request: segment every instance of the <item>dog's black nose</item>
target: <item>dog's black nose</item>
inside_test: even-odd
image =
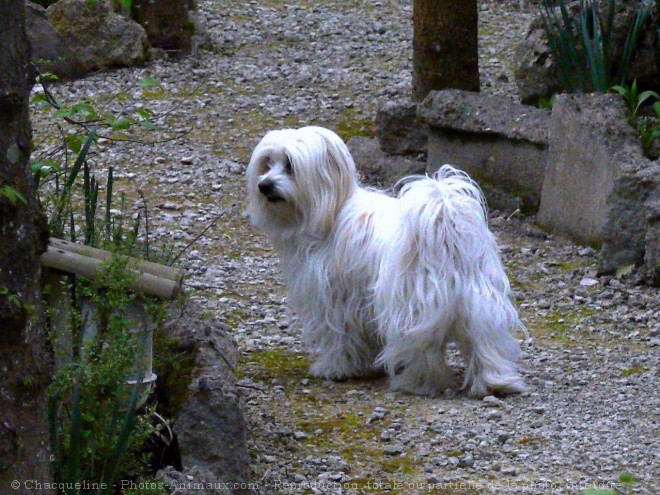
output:
[[[267,196],[272,195],[274,188],[275,184],[273,180],[269,179],[265,179],[260,182],[259,181],[258,187],[261,193]]]

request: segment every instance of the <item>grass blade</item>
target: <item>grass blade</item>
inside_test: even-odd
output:
[[[96,136],[96,131],[92,130],[89,134],[77,157],[75,162],[71,170],[68,174],[57,203],[56,212],[52,221],[51,224],[56,227],[60,225],[61,219],[65,206],[70,200],[71,189],[85,161],[90,148]]]

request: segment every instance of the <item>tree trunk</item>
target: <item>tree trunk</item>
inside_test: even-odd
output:
[[[39,285],[39,254],[46,249],[47,233],[43,216],[40,212],[28,164],[31,148],[31,131],[29,119],[29,49],[25,29],[25,0],[3,0],[0,4],[0,143],[0,365],[2,381],[0,385],[0,493],[24,494],[33,493],[25,484],[25,480],[49,481],[49,439],[45,388],[50,378],[50,362],[46,335],[38,319]],[[20,484],[17,488],[10,483],[15,480]]]
[[[479,92],[478,51],[478,13],[476,0],[414,0],[413,15],[414,32],[413,49],[413,97],[415,101],[421,101],[433,90],[453,88]]]

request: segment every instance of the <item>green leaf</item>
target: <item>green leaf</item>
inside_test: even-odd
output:
[[[72,152],[78,154],[81,150],[86,137],[80,134],[70,134],[72,135],[67,135],[66,140],[67,145]]]
[[[612,90],[624,97],[626,97],[629,93],[630,92],[629,88],[625,87],[621,85],[616,85],[611,87],[611,91]]]
[[[32,160],[30,163],[32,172],[37,175],[41,178],[45,178],[53,171],[58,171],[61,169],[60,164],[55,161],[50,159],[47,159],[42,161]]]
[[[636,115],[640,107],[644,102],[650,98],[652,98],[656,100],[660,100],[660,96],[657,92],[648,90],[650,91],[645,91],[640,94],[636,104],[635,106],[634,113]]]
[[[158,128],[151,122],[147,120],[143,121],[141,121],[139,122],[140,126],[147,130],[154,130]]]
[[[45,72],[37,76],[36,80],[40,82],[43,80],[55,81],[59,81],[61,79],[57,75],[51,72]]]
[[[55,116],[60,118],[69,117],[71,116],[72,112],[73,111],[69,108],[60,108],[62,109],[58,109],[55,113]]]
[[[36,93],[32,98],[32,103],[35,104],[41,102],[46,102],[48,101],[46,96],[45,93]]]
[[[0,195],[4,195],[14,206],[16,203],[18,199],[27,206],[27,202],[24,196],[11,186],[5,184],[0,190]]]
[[[148,77],[146,78],[141,80],[139,83],[142,89],[148,89],[159,86],[160,85],[159,81],[152,77]]]
[[[77,103],[72,107],[71,112],[77,116],[85,120],[93,120],[99,117],[95,108],[91,104],[87,103]]]
[[[655,104],[654,102],[653,108],[655,112],[658,119],[660,119],[660,102],[656,102]]]
[[[124,117],[123,118],[119,118],[115,119],[111,122],[110,123],[111,128],[116,131],[125,130],[129,129],[131,125],[131,123],[129,119]]]
[[[592,489],[588,489],[583,491],[583,495],[617,495],[615,491],[613,490],[604,490]]]
[[[153,111],[147,108],[141,108],[136,111],[136,113],[141,117],[147,119],[153,117],[154,113]]]

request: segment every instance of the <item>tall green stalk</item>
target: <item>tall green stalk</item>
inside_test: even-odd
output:
[[[607,0],[580,0],[578,17],[571,16],[565,0],[542,0],[541,15],[548,44],[557,64],[560,83],[567,92],[583,92],[588,91],[607,92],[614,84],[622,84],[627,81],[630,64],[644,26],[650,13],[654,0],[643,0],[636,12],[629,29],[620,60],[615,64],[615,48],[612,44],[616,12],[616,0],[608,0],[604,16],[600,5]],[[613,68],[618,65],[618,69],[615,74]]]

